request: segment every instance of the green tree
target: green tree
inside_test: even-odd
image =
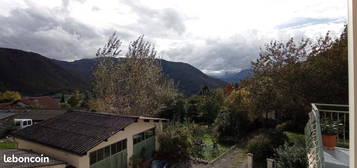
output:
[[[158,152],[159,156],[160,156],[165,159],[176,162],[180,162],[188,160],[192,154],[192,150],[193,146],[191,131],[187,126],[180,124],[176,124],[178,125],[171,125],[166,129],[158,135],[158,140],[160,144],[160,147]]]
[[[166,108],[160,112],[160,117],[170,119],[171,121],[178,122],[182,122],[186,120],[187,120],[187,104],[186,99],[183,95],[179,94],[178,95],[175,99],[169,100],[166,103]]]
[[[65,103],[65,97],[63,92],[61,95],[60,103]]]
[[[187,99],[187,113],[186,111],[187,116],[186,118],[191,121],[198,122],[196,123],[210,124],[214,122],[220,110],[223,98],[223,92],[224,91],[220,90],[209,91],[208,88],[203,88],[199,95],[194,95]]]
[[[67,103],[73,108],[75,108],[80,107],[82,100],[82,96],[79,91],[75,91],[74,95],[73,95],[68,99]]]

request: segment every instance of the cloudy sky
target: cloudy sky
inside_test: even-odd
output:
[[[324,35],[329,30],[336,35],[340,34],[347,19],[347,4],[345,0],[0,0],[0,47],[8,47],[37,52],[51,58],[70,61],[94,57],[97,49],[103,45],[111,34],[116,31],[126,47],[128,43],[143,34],[149,40],[155,44],[161,58],[168,60],[190,63],[205,72],[211,74],[218,74],[224,72],[234,72],[249,67],[251,61],[258,57],[259,47],[271,40],[285,40],[290,37],[300,37],[304,36],[314,38]]]

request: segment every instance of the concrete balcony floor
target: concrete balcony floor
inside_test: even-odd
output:
[[[336,146],[335,150],[330,150],[324,149],[324,156],[325,164],[325,168],[348,168],[349,166],[349,149],[337,147]]]

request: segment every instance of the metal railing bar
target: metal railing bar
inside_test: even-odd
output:
[[[349,112],[350,111],[345,111],[333,110],[329,110],[319,109],[320,112],[330,112],[333,113],[331,112],[340,113],[348,114]]]
[[[311,103],[316,105],[319,106],[329,106],[332,107],[330,106],[335,107],[349,107],[349,105],[339,104],[330,104],[316,103]]]

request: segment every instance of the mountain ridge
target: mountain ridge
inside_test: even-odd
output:
[[[252,72],[252,71],[249,67],[248,69],[244,69],[238,72],[234,73],[226,73],[222,75],[211,75],[211,77],[219,79],[229,83],[239,83],[240,81],[250,77],[253,75]]]
[[[91,73],[95,66],[96,58],[90,58],[82,59],[70,62],[53,59],[48,58],[37,53],[19,50],[18,49],[0,48],[0,90],[16,90],[27,95],[43,95],[61,92],[67,92],[75,90],[83,90],[90,89],[91,78]],[[164,74],[165,74],[174,80],[179,90],[188,96],[199,92],[199,91],[203,86],[207,86],[211,88],[225,87],[226,82],[210,77],[188,63],[178,62],[173,62],[164,60],[160,60]]]

